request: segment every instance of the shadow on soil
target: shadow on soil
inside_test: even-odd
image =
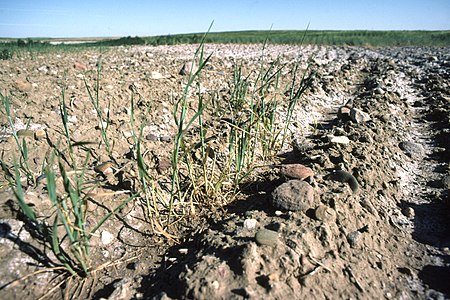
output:
[[[415,210],[414,227],[415,229],[412,236],[416,241],[441,249],[450,247],[450,208],[442,201],[436,201],[428,204],[418,205],[408,205]],[[443,293],[447,296],[450,296],[450,265],[450,255],[439,255],[438,257],[443,262],[438,265],[426,265],[418,274],[419,278],[432,289]]]
[[[144,299],[164,299],[164,295],[178,299],[186,297],[185,293],[188,288],[185,281],[181,276],[188,269],[195,270],[195,266],[201,261],[203,256],[213,255],[226,263],[235,274],[242,274],[242,267],[239,261],[246,244],[227,247],[216,246],[212,244],[208,245],[202,239],[207,231],[203,230],[191,236],[190,241],[182,244],[171,247],[161,259],[162,263],[158,269],[147,276],[144,276],[137,292],[142,293]],[[246,187],[247,192],[247,196],[246,200],[237,200],[223,208],[227,212],[219,217],[211,216],[206,222],[205,229],[223,233],[226,239],[236,239],[234,232],[226,229],[226,226],[230,221],[229,215],[242,215],[249,210],[258,211],[264,211],[268,216],[274,213],[270,206],[269,200],[270,194],[279,183],[278,179],[273,181],[258,182]],[[186,255],[180,255],[180,249],[188,249]],[[265,194],[262,195],[254,192],[264,190]],[[235,294],[239,295],[241,291],[235,290]],[[197,254],[202,251],[202,258]],[[175,262],[171,262],[171,258],[175,258]]]

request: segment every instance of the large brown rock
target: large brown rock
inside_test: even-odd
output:
[[[314,195],[314,190],[312,186],[305,181],[297,180],[291,180],[287,182],[282,184],[276,188],[272,194],[272,203],[275,207],[283,210],[298,211],[306,212],[309,209],[316,206]]]

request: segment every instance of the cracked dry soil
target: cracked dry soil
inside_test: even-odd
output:
[[[140,202],[132,202],[116,216],[104,224],[103,230],[112,233],[113,240],[105,245],[100,238],[92,240],[92,258],[99,264],[114,262],[83,281],[66,281],[46,297],[57,300],[66,297],[99,299],[450,299],[450,156],[449,89],[450,53],[448,48],[372,48],[274,45],[267,48],[264,58],[289,65],[298,57],[303,67],[310,61],[314,72],[313,84],[296,107],[290,141],[268,166],[259,168],[254,180],[242,187],[241,193],[218,208],[200,207],[197,214],[180,222],[178,244],[152,232]],[[28,137],[31,160],[36,167],[40,165],[48,148],[47,141],[56,141],[59,133],[57,110],[62,86],[66,86],[66,97],[71,103],[72,129],[75,141],[96,134],[96,117],[90,108],[82,77],[92,80],[94,74],[74,68],[74,63],[83,63],[91,70],[102,59],[101,98],[111,100],[110,138],[115,139],[114,155],[121,166],[129,165],[128,115],[126,110],[132,94],[138,99],[136,114],[143,114],[151,105],[152,113],[145,128],[148,158],[159,177],[158,162],[168,158],[175,127],[170,96],[182,90],[184,79],[178,72],[184,62],[190,59],[195,51],[194,45],[173,46],[113,48],[103,52],[87,51],[24,55],[1,62],[0,89],[11,98],[17,130],[30,119],[32,130],[45,129],[49,137],[46,141]],[[3,181],[0,197],[0,254],[2,299],[33,299],[41,297],[59,282],[56,272],[42,272],[18,281],[14,280],[48,267],[37,253],[48,251],[31,236],[21,216],[11,189]],[[205,52],[213,54],[202,81],[203,95],[226,103],[234,66],[242,64],[247,75],[260,68],[261,45],[206,45]],[[272,192],[288,179],[279,174],[279,169],[269,165],[300,163],[310,168],[315,174],[309,181],[314,190],[313,204],[304,212],[283,211],[272,206]],[[112,184],[104,184],[89,215],[94,223],[123,196],[107,196]],[[0,148],[4,162],[10,165],[15,149],[2,111],[2,137]],[[26,199],[39,211],[49,210],[44,188],[26,188]],[[348,180],[333,180],[337,170],[343,170],[352,175],[358,184],[357,190]],[[271,229],[270,243],[256,243],[255,234],[262,229]],[[116,190],[131,188],[135,185],[126,170],[121,179],[130,181],[125,185],[115,184]],[[92,168],[106,159],[100,148],[90,163]],[[355,109],[369,118],[357,121],[347,112]],[[16,80],[26,80],[31,86],[21,87]],[[289,74],[285,73],[282,79],[289,83]],[[283,83],[278,97],[284,97]],[[341,137],[338,142],[330,137]]]

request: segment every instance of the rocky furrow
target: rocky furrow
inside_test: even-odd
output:
[[[162,289],[172,297],[198,298],[215,296],[225,298],[239,295],[243,297],[305,297],[313,295],[318,298],[326,297],[332,289],[338,297],[376,298],[381,296],[391,298],[425,297],[426,288],[417,276],[417,272],[432,259],[424,256],[426,250],[411,239],[410,234],[399,225],[399,221],[410,222],[399,207],[402,200],[402,184],[397,171],[407,157],[398,146],[408,132],[399,130],[410,116],[399,89],[401,82],[395,80],[399,74],[398,66],[388,57],[372,51],[353,51],[334,72],[321,78],[319,91],[328,95],[335,90],[333,107],[322,110],[323,116],[332,118],[321,121],[306,139],[297,141],[298,148],[291,161],[308,165],[316,174],[313,184],[317,199],[308,199],[311,210],[299,205],[305,213],[277,212],[270,204],[270,194],[247,200],[246,208],[222,220],[212,223],[209,229],[194,239],[194,243],[187,246],[189,254],[174,265],[171,273],[162,272],[171,286]],[[351,116],[337,116],[329,114],[346,102],[350,110],[357,110],[370,116],[371,120],[353,121]],[[347,185],[348,180],[330,181],[327,175],[339,169],[360,185],[360,189]],[[406,253],[403,261],[391,260],[400,252]],[[345,142],[335,142],[329,139],[330,134],[342,138]],[[257,244],[251,242],[256,228],[264,228],[256,232]],[[282,201],[279,190],[275,195],[277,205]]]

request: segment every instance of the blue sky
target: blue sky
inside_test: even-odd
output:
[[[168,0],[153,1],[135,0],[122,1],[102,0],[74,0],[70,1],[60,0],[0,0],[0,37],[91,37],[114,36],[144,36],[182,33],[203,32],[207,30],[211,22],[215,21],[211,31],[260,30],[274,29],[272,30],[291,29],[304,30],[310,22],[310,29],[354,30],[358,29],[377,30],[450,30],[450,0],[389,0],[309,0],[305,1],[283,0],[262,0],[258,1],[234,0],[223,1],[207,0],[196,1]]]

